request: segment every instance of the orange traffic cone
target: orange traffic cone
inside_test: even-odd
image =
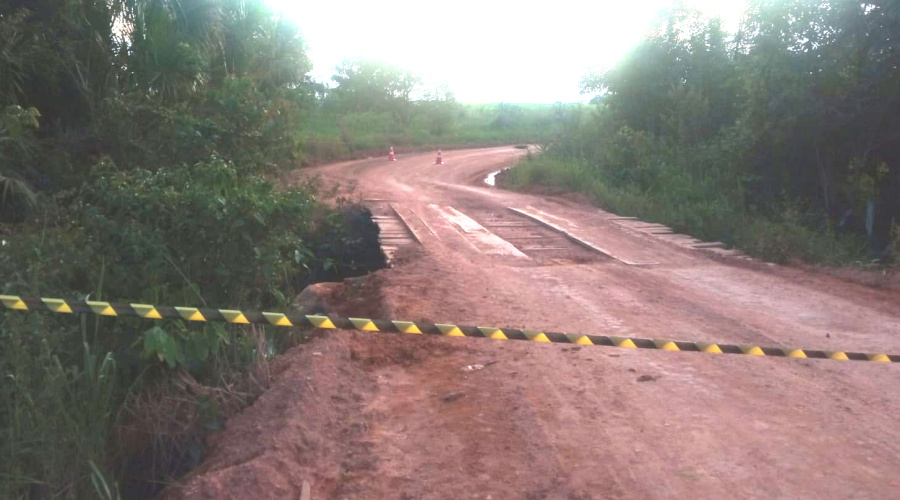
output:
[[[393,146],[392,148],[391,146],[390,149],[388,157],[388,161],[396,161],[394,150]]]
[[[441,150],[439,149],[437,153],[437,157],[435,163],[435,165],[441,165],[445,164],[443,163]]]

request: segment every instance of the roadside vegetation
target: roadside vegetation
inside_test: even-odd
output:
[[[596,95],[589,109],[569,108],[560,132],[542,151],[504,174],[500,181],[514,187],[548,186],[585,194],[595,203],[614,212],[664,224],[703,239],[723,241],[774,263],[799,259],[811,263],[896,262],[900,231],[900,4],[896,2],[851,2],[839,0],[753,1],[736,34],[725,33],[717,19],[706,19],[684,8],[676,8],[631,53],[610,70],[584,78],[583,91]]]

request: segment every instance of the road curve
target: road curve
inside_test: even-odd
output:
[[[900,365],[685,353],[467,339],[332,333],[286,355],[270,390],[217,437],[205,464],[169,494],[182,497],[296,498],[304,480],[312,484],[312,498],[494,499],[683,498],[893,498],[900,492]],[[445,152],[439,167],[431,154],[398,155],[396,163],[379,158],[335,164],[297,173],[341,184],[342,194],[364,200],[378,217],[394,265],[367,280],[359,292],[345,292],[345,312],[414,320],[715,342],[871,352],[900,352],[900,298],[896,292],[873,289],[808,272],[741,259],[655,225],[623,219],[574,200],[507,192],[484,185],[485,174],[514,164],[524,151],[506,147]],[[564,236],[547,224],[568,232],[593,249]]]

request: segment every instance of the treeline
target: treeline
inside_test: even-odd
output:
[[[674,8],[663,22],[611,70],[584,78],[583,91],[596,95],[591,112],[571,112],[563,134],[548,146],[546,154],[509,173],[510,182],[554,184],[590,194],[598,203],[616,211],[662,222],[706,239],[726,241],[766,259],[782,262],[796,257],[813,262],[844,263],[856,260],[889,259],[898,251],[900,215],[900,3],[893,1],[801,0],[755,1],[751,2],[736,33],[726,33],[717,19],[708,19],[682,7]]]
[[[453,93],[446,85],[429,83],[413,72],[387,64],[369,60],[349,60],[336,67],[329,86],[313,82],[318,98],[317,105],[301,128],[307,161],[338,159],[360,150],[367,151],[393,146],[494,145],[542,140],[553,134],[557,116],[552,105],[534,105],[505,103],[474,105],[457,102]]]

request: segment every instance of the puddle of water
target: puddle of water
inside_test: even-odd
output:
[[[496,186],[496,176],[506,170],[513,167],[505,167],[504,169],[498,170],[487,175],[484,181],[487,185],[494,187]]]

